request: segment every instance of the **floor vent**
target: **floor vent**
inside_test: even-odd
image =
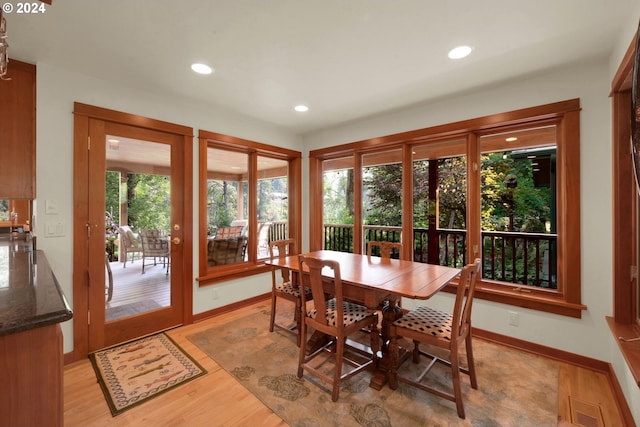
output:
[[[571,421],[573,425],[584,427],[604,427],[604,423],[601,409],[599,405],[581,400],[571,396],[569,396],[569,400],[571,413]]]

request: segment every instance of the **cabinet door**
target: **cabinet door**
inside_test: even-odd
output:
[[[33,65],[10,59],[7,76],[11,80],[0,80],[0,199],[35,199],[35,150],[36,146],[35,137],[36,67]]]

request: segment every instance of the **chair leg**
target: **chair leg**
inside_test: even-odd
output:
[[[306,343],[307,345],[306,339],[303,339],[300,346],[298,368],[297,374],[298,378],[303,378],[303,370],[304,370],[303,366],[305,361],[306,349]],[[306,323],[302,319],[301,330],[302,334],[306,335]]]
[[[337,401],[339,397],[340,386],[342,373],[343,355],[344,353],[345,339],[337,339],[336,342],[335,363],[333,383],[332,392],[332,401]]]
[[[300,347],[302,338],[301,329],[301,324],[303,312],[302,311],[302,303],[301,299],[297,299],[295,304],[294,319],[296,327],[297,340],[297,344],[299,348]]]
[[[465,419],[465,415],[462,398],[460,376],[460,372],[458,352],[456,351],[451,351],[451,363],[452,377],[454,396],[458,415],[461,419]]]
[[[467,356],[467,361],[470,379],[472,389],[478,389],[476,373],[472,345],[472,338],[470,333],[466,336],[465,344]]]
[[[273,332],[274,330],[274,326],[276,310],[276,297],[274,293],[272,291],[271,300],[271,310],[270,317],[269,332]]]

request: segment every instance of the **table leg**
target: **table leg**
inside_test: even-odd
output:
[[[390,324],[401,317],[402,317],[402,309],[398,304],[398,300],[387,300],[382,310],[382,358],[378,360],[378,365],[372,376],[369,386],[379,391],[386,383],[387,379],[387,373],[392,363],[388,345],[389,345],[390,336],[389,331]],[[403,358],[406,357],[403,353]]]

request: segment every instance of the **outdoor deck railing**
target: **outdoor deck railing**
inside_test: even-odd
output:
[[[482,231],[482,272],[485,279],[552,289],[557,289],[556,276],[557,234],[508,232],[494,231]],[[437,229],[439,264],[461,268],[467,263],[466,254],[466,230],[452,229]],[[353,225],[341,224],[324,224],[324,249],[353,253]],[[363,226],[363,253],[367,242],[372,240],[400,242],[401,227],[371,226]],[[413,240],[414,260],[418,262],[428,262],[428,229],[416,227],[413,231]]]

